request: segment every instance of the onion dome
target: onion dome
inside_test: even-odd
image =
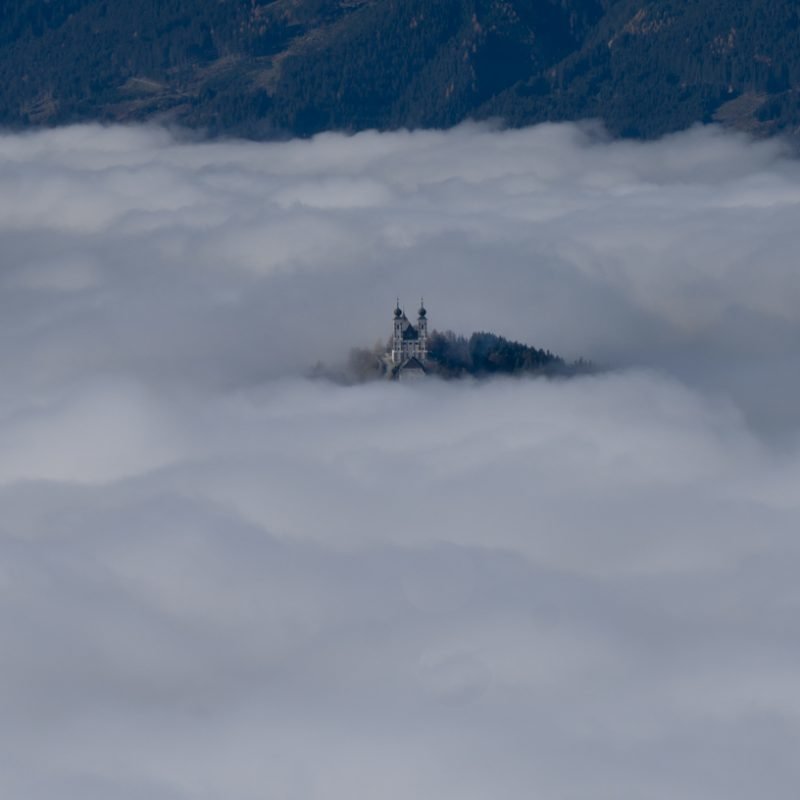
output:
[[[395,319],[396,318],[401,318],[403,313],[401,309],[398,304],[394,312]]]
[[[427,313],[427,312],[424,306],[424,302],[422,300],[420,306],[419,310],[418,315],[421,318],[425,318]]]

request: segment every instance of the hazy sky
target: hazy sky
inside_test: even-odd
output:
[[[0,140],[0,795],[29,800],[342,799],[735,800],[796,798],[800,728],[800,588],[800,438],[800,272],[797,268],[800,167],[778,141],[756,143],[706,127],[653,143],[609,142],[593,127],[560,125],[505,132],[467,125],[449,132],[337,135],[276,144],[186,141],[155,129],[81,126]],[[339,386],[303,377],[316,360],[343,361],[350,347],[388,338],[395,296],[412,312],[424,293],[432,327],[495,332],[613,368],[581,379]]]

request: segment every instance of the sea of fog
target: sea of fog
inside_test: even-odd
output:
[[[80,126],[0,137],[0,796],[28,800],[490,800],[527,797],[537,800],[794,800],[800,780],[800,582],[800,164],[780,140],[755,142],[710,126],[649,143],[609,141],[595,125],[548,125],[511,132],[467,124],[448,132],[333,134],[283,143],[207,142],[158,128]],[[412,312],[424,294],[432,329],[493,332],[603,367],[581,378],[343,385],[307,377],[315,362],[338,365],[352,348],[388,339],[396,296]]]

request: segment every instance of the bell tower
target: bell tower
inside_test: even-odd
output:
[[[421,299],[420,306],[418,313],[417,327],[418,335],[418,350],[420,360],[425,361],[427,358],[427,340],[428,336],[427,321],[427,312],[424,303],[424,299]]]
[[[404,315],[399,303],[399,297],[394,311],[393,330],[391,357],[392,364],[400,364],[403,360],[403,321]]]

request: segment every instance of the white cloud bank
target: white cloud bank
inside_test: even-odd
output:
[[[702,128],[650,144],[612,143],[572,125],[503,132],[467,126],[448,133],[332,135],[282,144],[186,143],[155,130],[79,127],[0,140],[0,794],[28,799],[397,798],[684,799],[794,798],[800,779],[794,744],[800,735],[798,545],[800,274],[796,264],[800,169],[777,142],[755,142]],[[384,336],[395,294],[412,303],[422,291],[438,328],[489,329],[574,357],[581,355],[626,369],[565,382],[530,381],[341,387],[300,377],[308,366]]]

